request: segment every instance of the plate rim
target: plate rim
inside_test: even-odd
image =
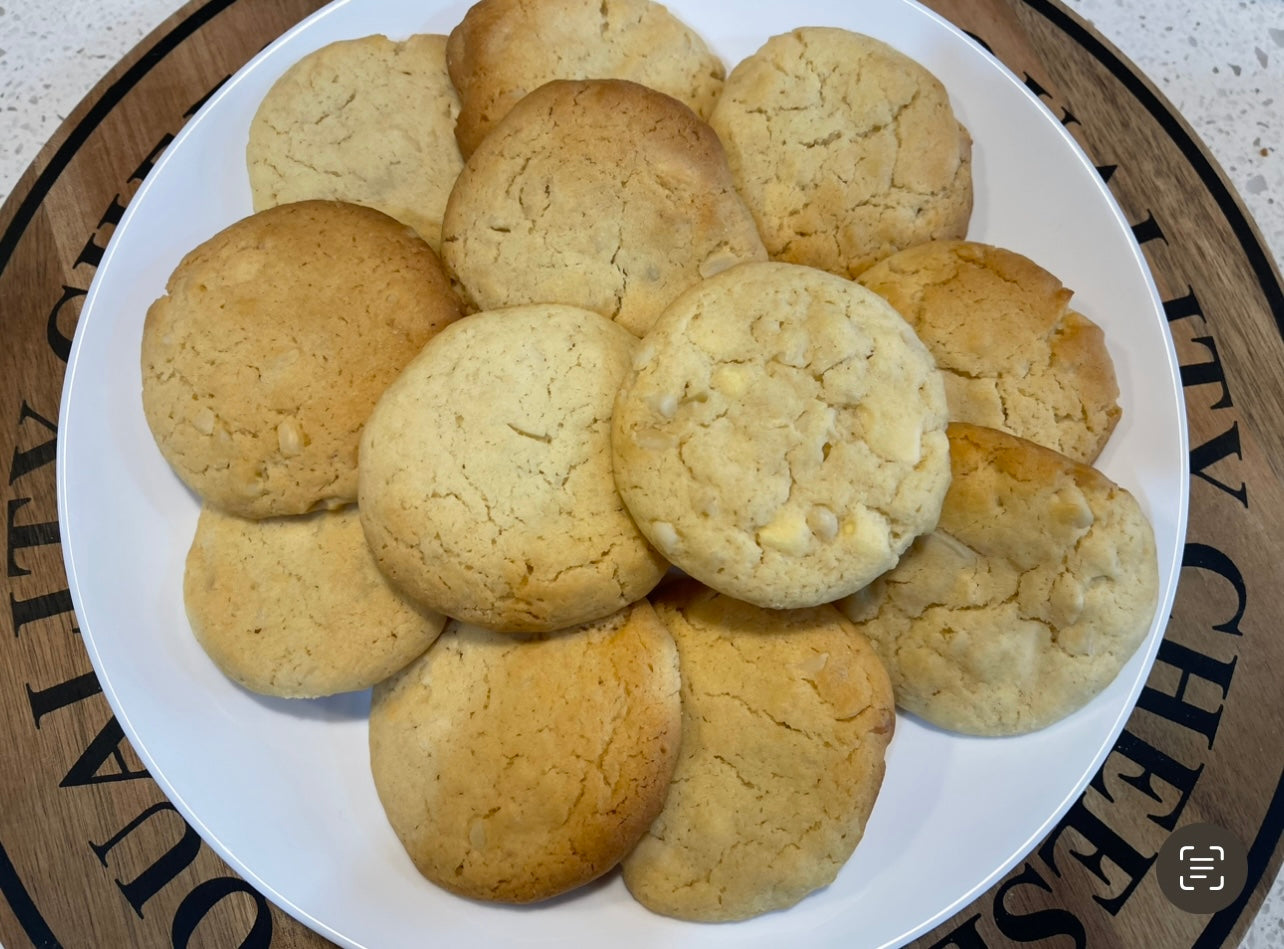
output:
[[[105,697],[132,746],[168,800],[221,858],[276,906],[321,936],[352,949],[367,948],[315,917],[273,887],[231,850],[186,800],[159,766],[124,706],[99,652],[97,642],[84,612],[80,570],[76,566],[67,472],[67,432],[73,432],[73,402],[84,334],[79,331],[93,316],[100,286],[107,280],[119,241],[150,189],[187,139],[251,71],[276,55],[279,48],[341,9],[371,0],[333,0],[273,39],[224,82],[179,131],[128,204],[89,286],[69,353],[60,396],[55,464],[59,531],[70,596],[82,630],[82,639]],[[1188,523],[1190,478],[1184,475],[1176,480],[1178,507],[1174,524],[1174,554],[1167,565],[1160,561],[1160,597],[1143,648],[1141,669],[1107,736],[1071,790],[1014,854],[948,905],[882,947],[900,946],[930,930],[970,903],[1031,852],[1080,797],[1109,754],[1132,713],[1161,644],[1178,587]],[[1087,170],[1100,196],[1104,198],[1118,228],[1126,235],[1133,265],[1142,277],[1153,311],[1145,316],[1162,321],[1163,305],[1150,266],[1120,206],[1088,155],[1042,99],[1033,93],[1001,60],[953,23],[916,0],[889,0],[891,4],[913,9],[964,42],[996,67],[1001,77],[1041,111],[1079,164]],[[1165,330],[1162,334],[1172,389],[1178,423],[1177,448],[1182,458],[1189,455],[1188,419],[1173,336]]]

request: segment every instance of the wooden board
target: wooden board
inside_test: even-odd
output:
[[[1284,702],[1273,670],[1284,667],[1284,639],[1269,632],[1284,603],[1284,340],[1284,295],[1279,274],[1238,198],[1184,123],[1141,75],[1054,0],[934,0],[929,4],[970,32],[1040,94],[1094,159],[1133,225],[1161,290],[1182,369],[1191,433],[1191,509],[1181,582],[1164,645],[1136,712],[1101,771],[1051,835],[996,886],[915,945],[964,949],[1021,944],[1174,947],[1236,946],[1278,869],[1284,813]],[[0,458],[6,462],[6,610],[0,620],[0,762],[0,943],[8,947],[317,946],[327,943],[265,901],[204,844],[148,777],[104,699],[76,630],[59,547],[54,462],[58,405],[68,348],[82,301],[114,225],[155,159],[203,99],[267,42],[320,4],[313,0],[213,0],[186,6],[109,73],[42,151],[0,213],[0,361]],[[1162,895],[1154,871],[1157,851],[1176,828],[1206,820],[1230,830],[1249,847],[1249,886],[1233,905],[1213,915],[1177,911]]]

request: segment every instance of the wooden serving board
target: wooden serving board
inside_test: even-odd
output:
[[[1275,670],[1284,668],[1284,638],[1269,633],[1284,604],[1284,289],[1277,269],[1236,194],[1183,121],[1134,67],[1055,0],[931,0],[930,5],[967,30],[1037,92],[1083,145],[1125,211],[1154,271],[1179,356],[1191,434],[1190,520],[1181,583],[1165,641],[1138,707],[1101,771],[1053,832],[990,891],[914,945],[966,949],[1015,945],[1205,947],[1237,945],[1280,866],[1284,805],[1284,703]],[[208,0],[189,3],[110,72],[40,154],[0,213],[0,432],[5,475],[7,609],[0,620],[0,944],[18,947],[317,947],[327,943],[279,910],[231,871],[185,822],[145,772],[101,692],[77,632],[60,551],[55,492],[56,420],[69,343],[87,289],[116,221],[161,151],[203,100],[266,43],[321,4],[315,0]],[[1198,822],[1218,823],[1248,846],[1248,886],[1235,903],[1215,914],[1187,914],[1166,901],[1155,878],[1156,854],[1174,829]]]

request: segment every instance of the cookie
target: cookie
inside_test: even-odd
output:
[[[147,310],[141,348],[143,409],[158,448],[180,478],[203,500],[227,512],[253,518],[295,514],[355,501],[357,488],[357,449],[361,426],[383,389],[436,331],[459,316],[459,305],[432,249],[399,222],[373,209],[338,202],[308,201],[268,209],[238,221],[186,254],[169,279],[165,294]]]
[[[446,618],[412,605],[392,589],[375,564],[366,545],[357,513],[353,507],[297,517],[250,520],[228,515],[206,505],[202,510],[186,563],[183,592],[188,617],[198,642],[225,675],[254,692],[281,697],[315,697],[365,689],[397,672],[424,652],[441,632]]]
[[[448,201],[443,229],[442,256],[468,306],[482,310],[527,303],[560,303],[586,308],[611,318],[640,337],[662,308],[682,290],[734,263],[767,258],[752,217],[733,185],[721,147],[713,131],[682,103],[659,92],[622,80],[551,82],[525,97],[469,158]]]
[[[996,246],[966,241],[929,242],[898,252],[862,273],[858,281],[884,297],[913,327],[944,373],[951,419],[1006,431],[1051,448],[1084,464],[1095,461],[1121,416],[1113,364],[1100,327],[1068,307],[1072,294],[1056,277],[1021,254]]]
[[[721,61],[709,51],[702,39],[661,5],[647,0],[483,0],[473,5],[450,35],[447,51],[448,70],[463,102],[455,134],[465,156],[472,154],[485,136],[525,94],[554,79],[627,79],[660,91],[685,103],[701,117],[707,117],[721,89],[725,73]]]
[[[930,239],[965,237],[972,209],[971,139],[954,115],[945,87],[920,64],[877,39],[837,28],[809,27],[774,37],[733,69],[709,121],[723,142],[736,184],[753,212],[771,259],[809,264],[850,278],[897,250]]]
[[[611,473],[609,449],[611,402],[627,370],[637,340],[596,313],[563,306],[535,305],[467,316],[433,339],[380,399],[366,426],[360,450],[360,509],[368,540],[380,566],[400,588],[424,604],[455,618],[504,631],[549,631],[599,618],[647,595],[668,566],[637,530],[617,493]]]
[[[687,580],[653,599],[653,605],[677,642],[682,674],[682,745],[664,809],[622,865],[624,881],[634,898],[655,912],[687,920],[720,921],[741,919],[789,906],[832,881],[860,841],[883,779],[885,751],[895,730],[893,696],[887,674],[867,641],[830,605],[791,611],[768,611],[728,598]]]
[[[381,34],[331,43],[300,59],[277,80],[258,107],[250,126],[246,154],[254,210],[306,199],[335,199],[374,207],[411,227],[436,250],[440,247],[441,221],[447,198],[464,162],[453,135],[460,102],[445,67],[446,36],[418,34],[396,43]]]
[[[676,759],[681,729],[678,660],[672,639],[645,600],[603,620],[557,633],[517,638],[454,621],[422,659],[374,690],[369,722],[370,756],[375,786],[391,825],[421,874],[446,889],[476,899],[521,903],[547,899],[593,880],[616,865],[643,834],[662,807]]]
[[[954,422],[949,429],[954,478],[936,532],[919,539],[892,572],[838,605],[872,641],[889,670],[900,706],[943,728],[978,735],[1010,735],[1038,730],[1072,713],[1107,686],[1144,640],[1156,608],[1158,573],[1152,528],[1133,496],[1096,470],[1009,433]]]
[[[668,307],[643,342],[617,398],[611,430],[616,485],[640,529],[671,563],[720,592],[769,608],[813,606],[849,594],[892,566],[914,537],[934,527],[949,478],[945,393],[931,356],[909,327],[881,297],[844,278],[803,266],[771,262],[741,265],[697,285]]]

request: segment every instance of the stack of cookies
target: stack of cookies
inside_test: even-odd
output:
[[[935,76],[885,43],[841,29],[805,28],[772,38],[728,74],[700,37],[652,0],[480,0],[449,36],[371,37],[325,46],[288,70],[264,99],[249,129],[247,158],[255,212],[189,253],[147,315],[142,348],[144,410],[161,452],[204,505],[187,564],[184,598],[196,638],[226,675],[255,692],[299,698],[374,687],[369,730],[373,777],[389,821],[416,867],[432,882],[471,899],[527,903],[565,893],[619,867],[631,895],[649,910],[687,920],[733,920],[787,907],[831,882],[859,842],[881,786],[897,706],[950,730],[995,736],[1039,729],[1071,713],[1107,685],[1147,633],[1158,576],[1150,527],[1135,500],[1091,467],[1121,415],[1112,364],[1100,328],[1069,308],[1070,290],[1021,254],[965,240],[972,211],[971,141]]]
[[[227,228],[185,256],[145,319],[142,347],[143,409],[156,442],[173,470],[204,504],[187,564],[183,594],[196,638],[227,675],[252,690],[289,697],[312,697],[372,686],[419,655],[442,630],[444,616],[398,596],[373,561],[356,515],[358,440],[366,418],[383,391],[430,338],[460,316],[460,307],[435,254],[424,241],[384,213],[354,204],[310,199],[265,210]]]

